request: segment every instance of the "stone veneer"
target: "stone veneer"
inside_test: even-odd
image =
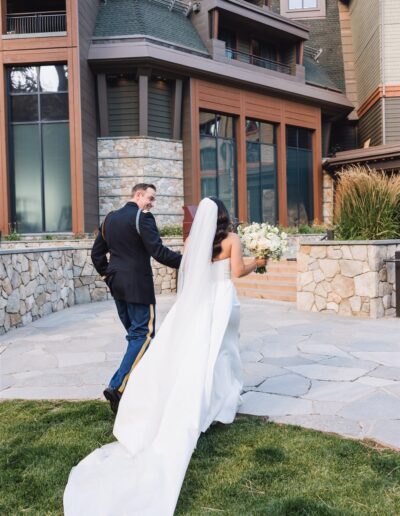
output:
[[[130,137],[121,138],[115,137],[111,138],[98,138],[99,207],[101,220],[109,211],[117,209],[129,200],[132,186],[141,182],[153,183],[157,189],[157,201],[153,211],[160,226],[171,224],[181,224],[183,219],[183,150],[181,141],[169,140],[158,138]]]
[[[301,310],[318,312],[335,313],[342,315],[376,318],[395,315],[395,268],[394,263],[385,263],[384,260],[394,258],[395,251],[400,250],[400,240],[389,240],[387,241],[329,241],[312,244],[301,245],[297,257],[298,270],[297,285],[297,308]]]
[[[95,271],[91,261],[90,254],[93,241],[85,240],[74,246],[55,247],[50,245],[41,247],[20,249],[12,248],[0,250],[0,335],[13,328],[27,324],[52,312],[58,311],[73,305],[98,301],[103,301],[111,298],[108,288]],[[154,280],[156,294],[166,294],[176,291],[176,271],[160,264],[152,260]],[[182,249],[182,238],[177,238],[164,239],[164,244],[177,251]]]
[[[334,209],[334,181],[331,175],[324,171],[323,172],[323,180],[322,199],[323,215],[323,219],[324,223],[329,225],[333,223]]]

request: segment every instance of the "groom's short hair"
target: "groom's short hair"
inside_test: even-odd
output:
[[[134,196],[136,192],[140,191],[144,191],[150,188],[154,189],[156,192],[156,188],[153,184],[143,183],[137,183],[132,189],[132,196]]]

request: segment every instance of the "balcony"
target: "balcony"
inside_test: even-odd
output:
[[[66,11],[46,11],[44,12],[17,13],[6,15],[6,34],[10,36],[19,35],[53,33],[66,33]]]
[[[231,59],[237,60],[245,63],[250,64],[270,70],[291,75],[291,67],[285,64],[269,59],[261,57],[241,51],[236,50],[232,48],[227,47],[225,50],[225,56]]]

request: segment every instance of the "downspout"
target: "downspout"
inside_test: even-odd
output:
[[[380,61],[381,71],[382,93],[382,134],[383,144],[386,144],[386,95],[385,72],[385,64],[384,53],[385,49],[384,40],[384,0],[379,0],[379,6],[380,28]]]

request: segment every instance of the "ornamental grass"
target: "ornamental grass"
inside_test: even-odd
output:
[[[400,238],[400,175],[390,175],[361,166],[353,166],[342,171],[339,177],[336,190],[335,205],[335,231],[337,239],[348,240],[372,240],[395,239]]]

